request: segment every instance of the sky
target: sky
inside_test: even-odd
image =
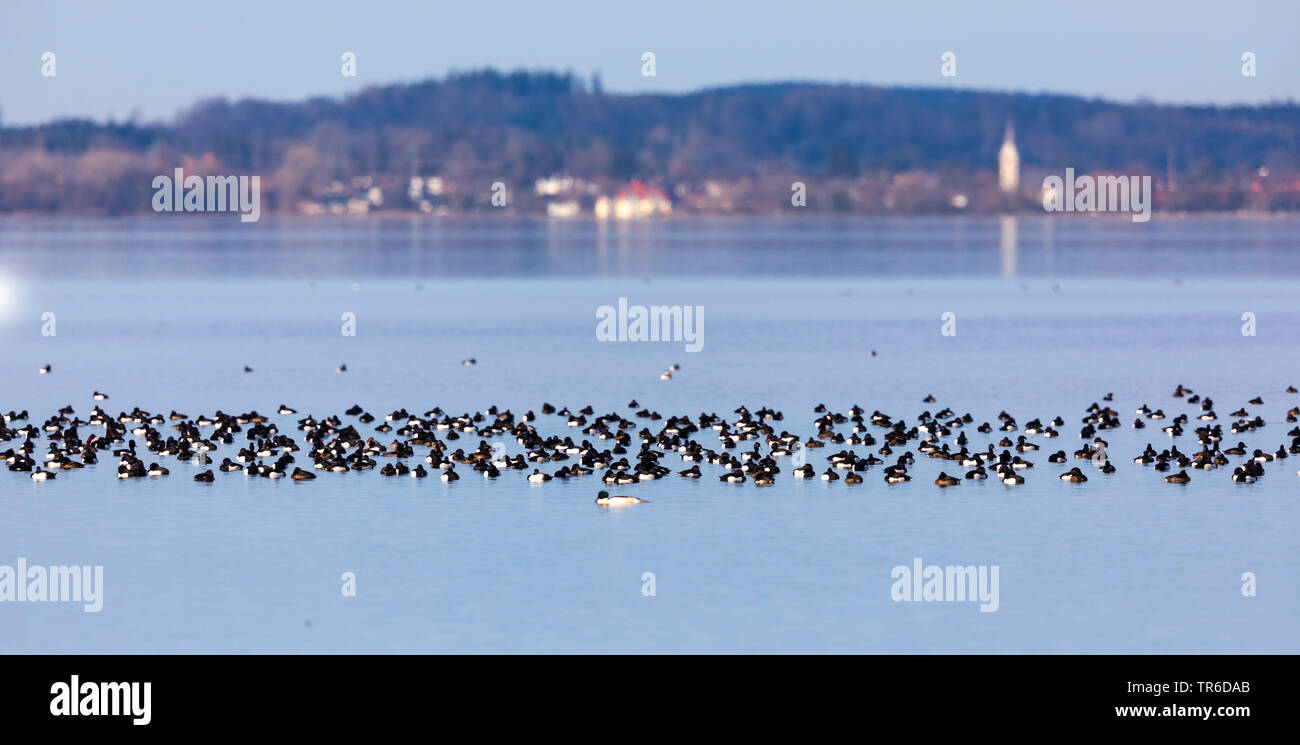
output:
[[[599,71],[607,92],[680,92],[732,83],[797,80],[1067,93],[1129,102],[1141,98],[1173,103],[1255,103],[1300,99],[1300,0],[1099,0],[1066,2],[1047,0],[779,0],[649,0],[582,2],[563,0],[365,0],[296,0],[146,1],[0,0],[0,121],[9,126],[72,116],[114,120],[166,121],[199,99],[215,97],[299,100],[316,95],[342,96],[371,85],[422,80],[459,70],[487,67],[568,70],[585,77]],[[356,77],[341,75],[343,52],[356,54]],[[1242,75],[1242,54],[1254,53],[1256,76]],[[956,76],[943,76],[943,54],[955,55]],[[643,76],[643,53],[654,53],[655,76]],[[42,75],[44,53],[54,52],[54,77]]]

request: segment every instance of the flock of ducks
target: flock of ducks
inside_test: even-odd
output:
[[[675,475],[696,480],[706,476],[700,465],[712,466],[719,481],[771,486],[788,466],[792,478],[861,484],[874,468],[888,485],[911,481],[918,457],[947,461],[933,483],[948,489],[967,481],[994,478],[1011,487],[1025,483],[1024,472],[1036,466],[1028,457],[1067,430],[1062,417],[1022,423],[1003,410],[992,424],[949,409],[920,413],[913,422],[854,405],[844,414],[816,406],[812,436],[804,438],[780,428],[785,417],[780,410],[737,408],[731,421],[715,413],[664,417],[632,400],[630,417],[616,412],[597,415],[590,405],[575,411],[543,403],[540,415],[557,418],[582,437],[541,434],[534,411],[518,415],[495,406],[474,414],[452,415],[437,407],[417,415],[400,408],[379,419],[356,404],[339,416],[295,418],[299,438],[283,433],[271,418],[256,412],[191,416],[173,411],[165,415],[135,408],[112,416],[97,403],[83,420],[69,404],[37,426],[25,411],[2,414],[0,443],[16,443],[0,454],[11,472],[28,473],[33,481],[51,481],[59,471],[82,469],[113,457],[120,479],[168,477],[167,460],[205,469],[192,478],[209,484],[226,474],[308,481],[321,475],[376,469],[381,476],[436,477],[449,484],[462,478],[458,466],[496,479],[505,471],[525,471],[530,484],[594,476],[604,484],[622,486],[661,479],[675,472],[663,463],[671,452],[687,465]],[[1264,419],[1242,407],[1232,412],[1230,424],[1219,423],[1212,399],[1179,385],[1172,394],[1192,411],[1170,415],[1142,404],[1130,427],[1138,431],[1168,421],[1160,430],[1172,440],[1190,436],[1196,445],[1185,452],[1175,444],[1161,450],[1148,443],[1133,462],[1161,473],[1168,484],[1190,483],[1189,471],[1232,467],[1231,481],[1250,484],[1264,476],[1265,465],[1300,453],[1300,426],[1286,432],[1289,441],[1271,451],[1224,443],[1265,427]],[[1053,465],[1081,459],[1103,476],[1115,472],[1102,433],[1125,426],[1110,394],[1085,409],[1078,434],[1083,446],[1069,454],[1062,448],[1046,457]],[[600,506],[631,505],[648,500],[600,491],[595,501]],[[1077,465],[1059,474],[1062,482],[1085,483],[1090,477]],[[832,450],[821,473],[812,465],[813,453]],[[972,446],[968,428],[989,440],[985,448]],[[1286,423],[1300,422],[1300,406],[1285,412]],[[512,438],[523,450],[511,456],[503,443]],[[281,404],[275,414],[294,418],[298,411]],[[96,390],[91,399],[101,403],[110,397]],[[457,440],[478,438],[474,447]],[[1263,406],[1262,397],[1245,405]],[[234,455],[218,456],[223,447]]]

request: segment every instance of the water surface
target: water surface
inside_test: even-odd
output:
[[[1169,394],[1180,383],[1213,397],[1225,428],[1240,405],[1269,421],[1259,433],[1225,439],[1272,451],[1289,440],[1283,416],[1300,398],[1281,391],[1299,382],[1296,220],[1164,219],[1141,225],[1115,220],[709,220],[601,226],[593,222],[384,220],[140,220],[0,220],[0,410],[29,408],[37,424],[67,403],[85,416],[93,389],[110,393],[107,410],[271,412],[282,402],[320,417],[359,403],[377,416],[395,408],[538,411],[543,403],[625,413],[631,397],[666,416],[773,406],[786,414],[778,428],[811,435],[814,405],[884,411],[909,420],[947,406],[981,421],[1064,417],[1063,438],[1045,443],[1021,488],[987,482],[937,490],[938,462],[919,458],[913,483],[888,487],[874,469],[861,486],[781,479],[771,488],[672,478],[625,488],[653,501],[620,511],[594,507],[594,478],[532,486],[516,471],[490,482],[465,469],[455,485],[353,472],[301,484],[221,474],[213,486],[192,483],[192,466],[173,463],[169,479],[117,481],[108,462],[38,485],[21,474],[0,474],[0,563],[103,564],[105,609],[92,615],[71,604],[0,603],[0,650],[25,652],[524,651],[1015,651],[1048,652],[1298,651],[1297,459],[1270,465],[1259,484],[1232,485],[1228,471],[1194,472],[1192,484],[1176,487],[1130,461],[1148,441],[1167,448],[1162,421],[1106,433],[1119,473],[1065,485],[1045,454],[1079,447],[1079,418],[1108,391],[1127,425],[1143,403],[1173,414],[1200,412]],[[1000,566],[1000,610],[981,614],[974,603],[893,603],[890,570],[919,556],[927,563]],[[636,304],[703,306],[705,347],[692,355],[679,343],[598,343],[595,309],[623,297]],[[558,417],[541,417],[543,431],[576,435]],[[342,572],[357,574],[357,597],[340,595]],[[1242,597],[1242,573],[1258,576],[1258,596]],[[57,335],[41,336],[43,312],[56,314]],[[356,314],[356,337],[340,334],[343,313]],[[955,314],[957,335],[943,336],[941,315]],[[656,595],[642,596],[643,573],[655,573]],[[1243,313],[1255,314],[1256,335],[1243,336]],[[670,382],[658,376],[671,363],[682,367]]]

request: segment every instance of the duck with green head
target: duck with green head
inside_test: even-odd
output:
[[[637,497],[617,495],[611,496],[607,491],[601,490],[595,500],[595,504],[603,506],[617,506],[644,503],[649,501]]]

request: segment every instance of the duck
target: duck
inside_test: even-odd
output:
[[[1075,467],[1059,476],[1061,480],[1071,483],[1083,483],[1087,481],[1087,478],[1078,467]]]
[[[961,479],[955,476],[951,476],[941,471],[935,482],[936,485],[943,488],[960,485]]]
[[[1186,484],[1190,482],[1190,477],[1185,470],[1180,470],[1178,473],[1167,476],[1164,479],[1166,483],[1181,484]]]
[[[685,478],[691,478],[696,479],[701,478],[701,472],[698,464],[678,472],[678,475]]]
[[[31,472],[30,477],[33,481],[41,481],[52,480],[56,478],[56,475],[52,472],[43,470],[38,467]]]
[[[312,480],[316,478],[316,475],[299,467],[295,467],[290,476],[291,480],[298,481]]]
[[[1005,485],[1020,485],[1025,483],[1024,477],[1017,473],[1010,467],[1000,466],[998,472],[1000,478]]]
[[[529,483],[538,484],[546,482],[554,479],[551,475],[541,472],[537,469],[534,469],[533,473],[528,476],[527,479]]]
[[[92,396],[93,400],[97,401],[101,401],[106,400],[109,398],[107,394],[102,393],[98,391],[94,391]]]
[[[47,364],[40,368],[38,372],[41,374],[49,374],[52,370],[52,365]]]
[[[460,479],[459,474],[455,471],[454,467],[450,467],[442,471],[440,478],[443,482],[453,482]]]
[[[646,503],[650,500],[641,499],[643,498],[621,495],[615,495],[611,496],[607,491],[600,490],[595,500],[595,504],[602,506],[619,506]]]
[[[213,470],[206,470],[194,476],[194,481],[199,482],[210,483],[215,480],[215,476]]]

